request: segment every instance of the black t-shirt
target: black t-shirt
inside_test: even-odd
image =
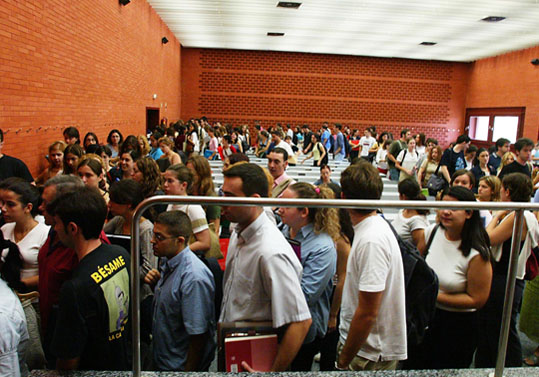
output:
[[[51,349],[57,358],[64,359],[70,359],[80,357],[79,370],[129,370],[131,366],[130,353],[130,345],[129,312],[130,306],[129,269],[130,257],[124,249],[118,246],[103,244],[85,256],[74,271],[72,279],[64,283],[60,292],[58,318],[53,338]]]
[[[512,173],[521,173],[525,174],[529,177],[531,177],[531,170],[529,166],[529,164],[522,165],[516,161],[513,161],[513,162],[506,166],[502,169],[499,175],[500,180],[501,179],[506,175]]]
[[[457,153],[452,148],[448,148],[450,149],[445,150],[443,154],[440,162],[440,166],[446,166],[448,170],[450,176],[452,176],[455,171],[466,168],[466,163],[464,154],[463,150]]]
[[[23,179],[29,182],[33,182],[34,180],[32,176],[24,162],[16,158],[7,155],[3,155],[0,159],[0,181],[7,178],[12,177],[18,177]]]

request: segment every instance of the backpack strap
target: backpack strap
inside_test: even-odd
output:
[[[440,225],[438,224],[436,224],[431,233],[427,242],[425,252],[423,257],[426,258],[429,252],[429,250],[435,235]]]
[[[407,149],[405,149],[404,152],[403,157],[400,163],[402,165],[407,153]]]

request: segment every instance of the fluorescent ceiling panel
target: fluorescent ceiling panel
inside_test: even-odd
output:
[[[539,0],[407,0],[303,0],[300,9],[277,8],[278,0],[148,0],[153,7],[184,47],[244,49],[391,57],[453,61],[471,61],[533,46],[539,45]],[[503,16],[505,20],[495,23],[488,23],[480,20],[488,16]],[[284,32],[284,37],[268,37],[267,32]],[[436,46],[420,46],[423,41],[437,42]]]

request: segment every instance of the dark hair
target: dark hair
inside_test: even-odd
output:
[[[132,150],[136,151],[140,157],[142,155],[142,151],[138,140],[136,136],[132,135],[128,135],[124,141],[121,145],[119,151],[119,155],[120,155],[129,151]]]
[[[76,137],[75,138],[77,139],[76,144],[79,144],[80,142],[80,136],[79,132],[77,128],[71,126],[64,129],[63,133],[64,137],[67,136],[70,138]]]
[[[5,190],[11,191],[18,196],[18,200],[22,205],[23,207],[31,203],[32,207],[30,212],[32,217],[34,217],[38,214],[39,198],[40,198],[38,189],[25,180],[18,177],[10,177],[5,179],[0,182],[0,189]]]
[[[136,161],[136,165],[139,170],[142,174],[143,178],[141,183],[143,187],[143,193],[144,197],[148,197],[154,194],[162,185],[162,176],[159,167],[154,159],[148,156],[145,156]]]
[[[176,210],[159,213],[154,223],[158,223],[164,225],[167,229],[171,236],[176,237],[181,236],[185,238],[187,242],[192,233],[192,227],[191,222],[187,214],[182,211]]]
[[[99,141],[97,136],[96,134],[92,132],[88,132],[85,136],[83,142],[84,147],[86,148],[86,141],[89,136],[93,136],[96,142],[96,145],[99,145]]]
[[[424,133],[421,133],[417,134],[417,137],[419,137],[420,144],[418,145],[422,146],[425,146],[426,144],[425,138],[425,134]]]
[[[128,204],[133,209],[145,198],[143,192],[143,186],[138,182],[132,179],[123,179],[112,184],[110,188],[109,193],[110,201],[119,204]]]
[[[460,169],[456,171],[455,171],[451,177],[451,186],[453,186],[453,184],[456,178],[460,177],[458,176],[466,175],[469,177],[470,183],[472,187],[475,187],[476,182],[474,174],[470,171],[465,169]]]
[[[274,148],[270,153],[274,153],[281,154],[283,157],[283,161],[286,162],[288,161],[288,153],[285,149],[277,147],[278,148]]]
[[[186,192],[190,192],[192,185],[194,181],[194,176],[191,170],[184,165],[182,164],[175,164],[171,166],[170,166],[165,170],[173,172],[180,183],[185,182],[187,183]]]
[[[409,131],[408,129],[403,129],[402,131],[401,129],[400,136],[401,137],[405,137],[406,135]]]
[[[533,193],[533,186],[530,177],[522,173],[511,173],[504,176],[502,180],[502,185],[505,190],[509,191],[509,195],[512,202],[529,202],[531,197]]]
[[[118,129],[114,129],[110,131],[107,137],[107,143],[112,145],[111,140],[111,138],[112,134],[117,133],[120,137],[119,143],[120,145],[123,141],[123,136],[119,130]]]
[[[320,172],[325,168],[329,169],[329,171],[332,171],[331,167],[329,165],[325,164],[321,164],[320,167]]]
[[[455,143],[455,144],[468,143],[471,141],[470,137],[468,135],[464,134],[459,136],[458,137]]]
[[[2,130],[0,128],[0,142],[3,142],[4,140],[4,134]]]
[[[102,148],[102,151],[98,149],[96,149],[96,151],[94,153],[100,156],[104,152],[109,158],[112,157],[112,152],[111,148],[107,145],[101,145],[100,148]]]
[[[527,138],[521,138],[517,140],[514,145],[516,151],[521,151],[524,147],[528,147],[529,146],[534,147],[534,143],[531,139]]]
[[[405,200],[411,200],[426,201],[426,198],[422,192],[420,187],[415,178],[407,178],[402,181],[398,183],[398,192],[405,197]],[[421,215],[427,215],[429,212],[429,210],[421,209],[416,209],[416,212]]]
[[[388,140],[390,139],[389,136],[388,132],[385,131],[381,133],[378,138],[378,143],[381,144],[383,143],[383,138],[386,134],[388,137],[387,141]],[[355,133],[355,130],[354,131]]]
[[[427,138],[426,142],[427,146],[429,143],[432,143],[437,146],[439,144],[437,139],[431,138]]]
[[[26,288],[25,284],[20,281],[20,271],[23,266],[23,261],[18,247],[16,244],[9,240],[4,239],[3,233],[0,231],[0,250],[4,250],[7,249],[7,254],[3,263],[0,269],[0,278],[4,280],[11,289],[20,292],[24,292]]]
[[[268,197],[268,181],[263,169],[258,165],[251,163],[243,163],[241,164],[233,165],[224,171],[223,172],[224,177],[230,178],[239,177],[242,181],[242,191],[247,198],[257,193],[261,197]]]
[[[383,183],[378,170],[371,164],[364,160],[360,160],[358,163],[350,165],[341,174],[341,185],[342,191],[346,199],[368,199],[379,200],[383,191]],[[356,213],[365,214],[372,212],[372,209],[356,209]]]
[[[337,124],[336,122],[335,127],[340,130],[342,129],[342,125],[338,123]],[[372,131],[369,130],[369,132],[373,133],[372,132]]]
[[[66,147],[64,151],[64,160],[63,158],[64,165],[63,163],[64,169],[64,174],[71,174],[75,172],[77,168],[77,166],[75,166],[73,170],[68,166],[66,162],[68,154],[72,154],[78,157],[79,160],[84,154],[84,151],[82,147],[78,144],[71,144]]]
[[[156,130],[156,131],[153,132],[150,137],[152,137],[157,141],[164,136],[163,135],[163,134]]]
[[[497,150],[501,148],[506,144],[510,144],[510,141],[508,139],[504,138],[498,138],[495,144]]]
[[[467,210],[468,214],[470,211],[473,215],[468,219],[465,222],[461,232],[461,242],[459,249],[466,258],[469,255],[472,248],[478,251],[484,261],[488,261],[490,258],[490,239],[485,229],[478,210]],[[460,186],[453,187],[450,187],[442,193],[442,198],[449,195],[459,201],[475,202],[476,200],[474,193],[472,191]]]
[[[473,145],[470,145],[468,149],[466,150],[465,154],[476,153],[478,150],[477,146]]]
[[[71,221],[82,229],[82,234],[86,240],[93,239],[98,239],[103,227],[107,212],[107,204],[99,191],[95,188],[85,186],[66,193],[56,197],[52,202],[47,205],[47,211],[53,216],[58,216],[66,227]]]
[[[119,154],[120,160],[122,156],[124,154],[129,154],[133,161],[134,162],[138,161],[141,157],[141,153],[138,151],[134,149],[130,149],[123,151]]]
[[[246,155],[242,153],[233,153],[229,157],[228,156],[230,165],[234,164],[238,162],[243,161],[249,162],[250,161],[249,156]]]
[[[489,153],[487,149],[482,147],[477,150],[476,156],[473,162],[474,167],[479,165],[479,157],[483,152],[487,152],[487,154]],[[479,183],[478,181],[477,184]]]

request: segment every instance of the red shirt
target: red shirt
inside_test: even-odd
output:
[[[79,261],[74,250],[66,247],[60,243],[56,236],[56,233],[52,228],[45,243],[41,248],[38,254],[39,277],[38,290],[40,295],[39,301],[42,329],[44,333],[47,331],[48,321],[53,306],[58,303],[60,290],[63,283],[71,278],[72,272],[77,266]],[[111,244],[102,230],[100,237],[102,243]]]

